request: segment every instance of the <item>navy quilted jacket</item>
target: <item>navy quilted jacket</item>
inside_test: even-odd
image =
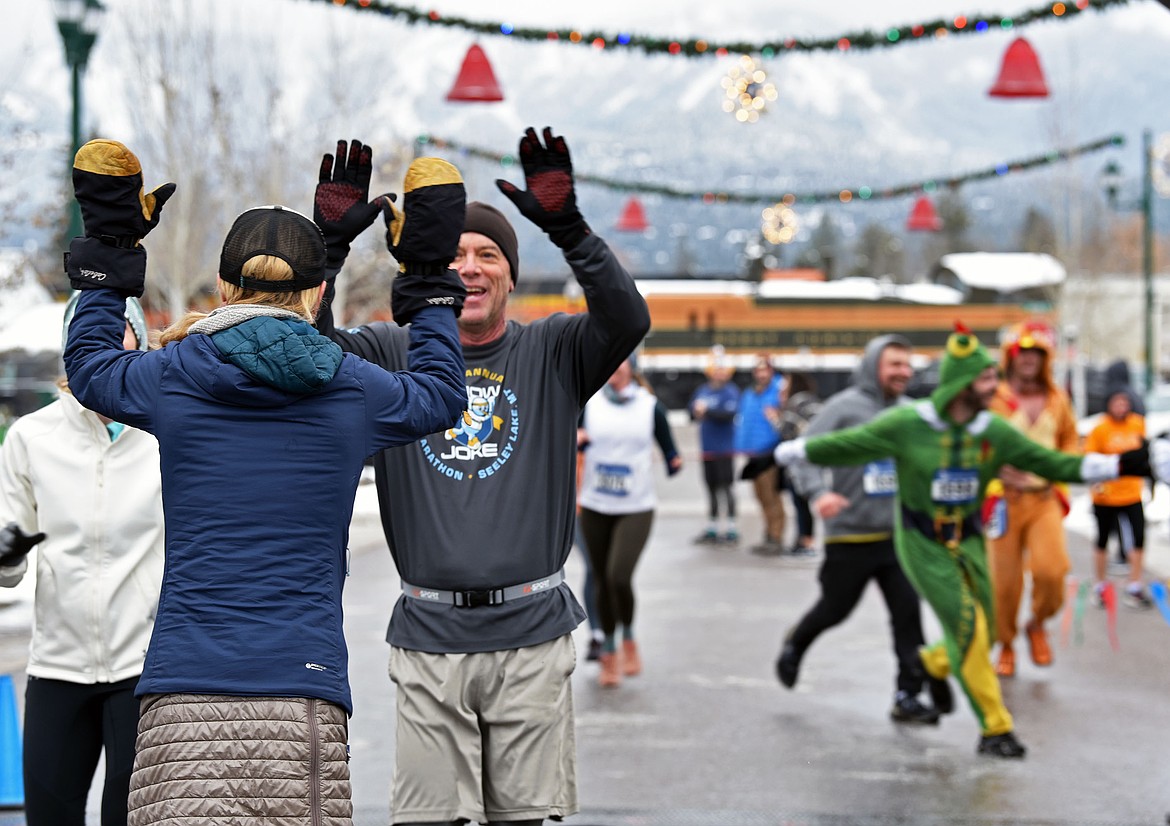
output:
[[[157,618],[137,694],[206,693],[244,696],[291,696],[327,699],[352,712],[342,625],[341,592],[347,565],[348,530],[356,488],[365,457],[452,425],[466,405],[463,363],[453,311],[431,307],[419,313],[410,329],[409,372],[389,372],[339,350],[304,322],[257,318],[210,336],[196,333],[155,352],[122,350],[124,300],[111,290],[92,290],[82,296],[70,329],[64,358],[72,391],[85,407],[156,435],[160,447],[166,539],[166,565]]]

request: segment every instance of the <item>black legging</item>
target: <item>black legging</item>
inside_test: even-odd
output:
[[[892,540],[869,543],[825,543],[825,558],[820,571],[821,596],[816,604],[805,614],[792,631],[790,640],[802,654],[821,633],[845,620],[859,602],[869,581],[874,579],[881,590],[889,612],[895,652],[898,663],[897,689],[916,695],[922,690],[924,678],[918,652],[924,641],[921,623],[919,597],[901,569],[896,557]]]
[[[709,518],[713,522],[719,517],[719,501],[721,497],[725,502],[727,519],[734,519],[736,515],[736,505],[733,486],[734,482],[734,460],[731,455],[703,459],[704,479],[708,493],[709,511]]]
[[[137,677],[114,683],[81,684],[29,676],[26,689],[23,746],[23,771],[26,823],[30,826],[86,826],[85,806],[99,758],[105,749],[105,773],[101,809],[101,826],[126,826],[129,783],[133,767],[140,702],[133,696]]]
[[[635,599],[632,584],[634,570],[648,539],[654,516],[653,511],[616,515],[604,514],[582,507],[580,516],[581,526],[593,567],[602,630],[608,636],[613,636],[620,621],[629,636],[634,617]]]

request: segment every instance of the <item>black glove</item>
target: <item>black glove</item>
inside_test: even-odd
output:
[[[776,466],[776,462],[771,451],[750,457],[741,472],[740,480],[753,480],[768,469]]]
[[[1150,461],[1149,442],[1143,439],[1142,445],[1138,448],[1121,453],[1119,457],[1119,476],[1148,477],[1153,479],[1153,472]]]
[[[327,153],[323,156],[314,198],[313,220],[322,231],[326,245],[326,268],[335,272],[343,265],[353,240],[369,227],[382,209],[377,202],[369,202],[369,187],[372,174],[372,149],[355,139],[349,143],[348,151],[344,140],[337,142],[336,156]]]
[[[27,536],[15,522],[9,522],[0,532],[0,567],[10,567],[14,566],[29,553],[34,546],[46,538],[46,533],[40,532]]]
[[[411,163],[405,178],[402,212],[395,211],[391,197],[381,197],[375,201],[382,209],[387,228],[387,246],[399,263],[400,273],[392,284],[391,308],[395,321],[402,325],[409,323],[420,309],[430,306],[451,306],[458,317],[467,293],[462,281],[450,265],[457,254],[466,214],[466,194],[460,172],[452,165],[438,158],[419,158]]]
[[[142,296],[145,280],[146,253],[139,243],[158,223],[162,207],[175,191],[176,185],[172,183],[163,184],[148,194],[144,192],[141,166],[135,155],[120,142],[94,139],[80,148],[76,155],[72,174],[75,194],[82,214],[85,237],[72,239],[65,257],[65,270],[74,289],[110,288],[135,297]]]
[[[577,208],[570,155],[563,137],[552,135],[551,128],[545,127],[543,131],[545,146],[542,145],[534,129],[529,126],[519,144],[519,157],[526,178],[527,190],[521,190],[506,180],[496,180],[497,185],[501,192],[511,200],[522,214],[549,235],[550,240],[564,251],[577,246],[592,231]]]

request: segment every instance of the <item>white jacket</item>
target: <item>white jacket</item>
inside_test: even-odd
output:
[[[30,552],[37,559],[33,625],[27,674],[77,683],[115,682],[140,675],[154,620],[162,577],[164,538],[158,444],[153,436],[127,426],[114,442],[98,416],[82,407],[73,396],[65,392],[58,400],[14,422],[0,448],[0,526],[15,521],[27,533],[43,531],[47,537]],[[26,573],[28,556],[16,566],[0,567],[0,587],[14,587]]]

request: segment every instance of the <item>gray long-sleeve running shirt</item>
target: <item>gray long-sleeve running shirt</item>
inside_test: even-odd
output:
[[[503,336],[488,345],[464,347],[468,407],[455,427],[375,456],[376,481],[384,532],[401,578],[412,585],[449,591],[498,588],[534,581],[561,570],[570,552],[575,508],[576,427],[581,408],[644,337],[650,322],[648,310],[632,279],[601,239],[592,234],[565,256],[584,291],[588,312],[576,315],[557,314],[526,325],[510,321]],[[397,596],[386,639],[397,647],[436,653],[496,651],[533,645],[567,634],[585,618],[567,583],[558,587],[498,605],[466,608]],[[389,323],[375,323],[349,331],[335,330],[327,308],[318,320],[318,328],[348,351],[393,371],[406,368],[408,330]]]

